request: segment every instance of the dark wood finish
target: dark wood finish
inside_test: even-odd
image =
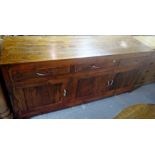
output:
[[[139,86],[141,85],[155,82],[155,53],[151,53],[153,54],[148,58],[146,62],[142,67],[141,69],[138,69],[142,71],[140,72],[136,82],[136,85]]]
[[[4,37],[3,45],[2,49],[3,51],[1,54],[0,60],[0,64],[16,64],[32,62],[51,61],[71,59],[84,58],[100,56],[107,56],[123,54],[133,54],[138,53],[149,52],[153,49],[138,41],[131,36],[18,36],[14,37]]]
[[[136,82],[137,76],[138,78],[139,70],[135,68],[135,69],[122,72],[120,72],[116,73],[115,77],[114,78],[113,87],[115,90],[115,94],[119,94],[123,92],[131,91],[133,89]]]
[[[67,81],[63,79],[61,80],[51,80],[42,82],[38,81],[31,83],[25,85],[24,83],[19,85],[15,86],[14,91],[14,99],[17,104],[17,106],[15,106],[14,111],[17,117],[23,114],[28,113],[32,111],[40,111],[45,107],[49,107],[50,109],[54,109],[60,107],[63,102],[64,97],[67,95],[65,91],[67,82]]]
[[[28,79],[38,78],[43,77],[49,77],[53,76],[66,74],[70,72],[70,68],[68,67],[54,68],[50,68],[46,67],[48,68],[37,68],[33,70],[34,71],[27,69],[29,70],[24,70],[24,73],[23,70],[16,68],[16,71],[14,68],[12,71],[13,80],[16,81],[20,81]]]
[[[105,58],[103,57],[102,59],[98,59],[88,62],[76,65],[75,66],[75,72],[83,72],[81,71],[85,72],[88,71],[97,70],[101,69],[105,71],[111,69],[109,68],[114,68],[117,64],[118,66],[119,60],[117,56],[112,56],[114,57],[105,57]]]
[[[114,95],[133,90],[134,88],[146,83],[155,82],[155,55],[153,50],[128,36],[124,37],[119,36],[115,37],[106,37],[100,36],[88,37],[75,37],[71,36],[65,37],[40,37],[33,37],[24,37],[6,38],[3,49],[2,58],[0,59],[2,72],[10,98],[11,103],[15,118],[25,118],[42,113],[48,112],[80,104],[105,97]],[[81,53],[85,51],[89,53]],[[63,48],[65,52],[62,52]],[[37,55],[34,55],[35,51]]]
[[[106,73],[106,72],[102,74],[98,77],[97,86],[97,88],[96,92],[100,95],[104,97],[104,96],[107,97],[105,96],[110,96],[114,95],[114,90],[113,86],[114,82],[114,75],[115,75],[113,70],[111,71]]]

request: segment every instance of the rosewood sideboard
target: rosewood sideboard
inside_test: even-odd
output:
[[[111,96],[130,91],[144,84],[148,83],[155,82],[155,52],[153,48],[144,44],[132,36],[13,36],[8,36],[3,38],[3,42],[1,48],[0,59],[1,71],[11,104],[11,108],[13,112],[14,118],[27,118],[39,114],[58,110],[60,109],[69,107],[106,97]]]

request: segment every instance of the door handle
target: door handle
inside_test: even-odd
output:
[[[109,81],[108,79],[108,86],[112,86],[114,82],[113,80]]]
[[[114,82],[112,79],[111,82],[110,86],[112,86]]]
[[[63,94],[64,97],[67,96],[67,92],[65,88]]]

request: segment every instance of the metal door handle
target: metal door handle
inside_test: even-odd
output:
[[[110,85],[112,86],[114,82],[115,81],[111,80],[111,84]]]
[[[108,86],[112,86],[114,82],[113,80],[109,81],[108,82]]]
[[[64,97],[67,96],[67,92],[65,88],[63,94]]]

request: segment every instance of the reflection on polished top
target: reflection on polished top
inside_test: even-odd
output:
[[[53,60],[58,60],[69,59],[89,57],[100,56],[119,54],[133,53],[140,52],[145,52],[152,51],[151,48],[150,48],[132,37],[133,36],[7,36],[9,37],[4,37],[2,46],[2,50],[0,54],[0,64],[13,64],[20,63],[35,62]]]
[[[135,36],[134,38],[140,41],[144,44],[154,49],[155,49],[155,36]]]

